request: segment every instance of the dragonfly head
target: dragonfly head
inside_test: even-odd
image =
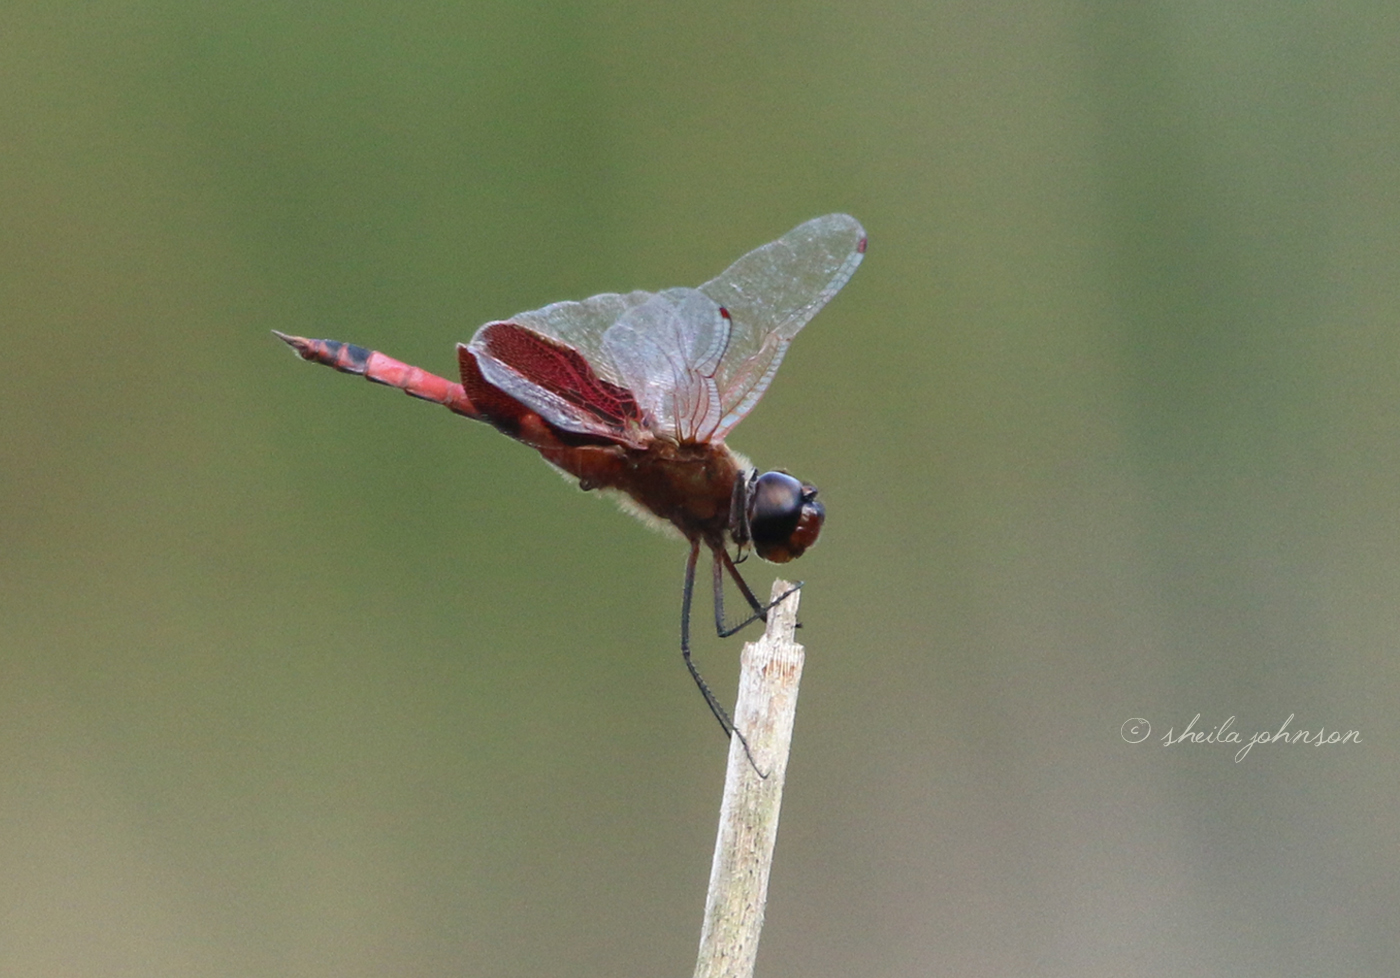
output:
[[[744,511],[747,536],[760,557],[773,563],[785,563],[800,556],[816,542],[824,521],[824,507],[816,499],[817,489],[783,472],[767,472],[748,482]]]

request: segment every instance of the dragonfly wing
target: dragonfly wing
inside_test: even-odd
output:
[[[635,292],[624,295],[603,294],[578,302],[562,302],[481,327],[467,346],[486,380],[561,429],[642,448],[649,439],[644,411],[603,346],[603,334],[630,309],[647,301],[651,293]]]
[[[721,406],[714,374],[729,343],[730,323],[719,305],[697,289],[676,288],[654,295],[648,301],[630,309],[605,333],[604,346],[627,386],[639,400],[654,432],[676,441],[695,441],[717,425]]]
[[[714,377],[720,401],[720,417],[710,437],[723,438],[755,405],[769,385],[793,337],[846,284],[864,256],[867,235],[858,221],[846,214],[831,214],[806,222],[774,241],[747,254],[699,289],[727,311],[732,321],[729,343]]]
[[[779,239],[747,254],[699,289],[678,288],[656,293],[601,294],[581,301],[557,303],[482,327],[468,345],[485,379],[561,429],[641,447],[652,436],[693,442],[721,440],[755,405],[771,381],[793,336],[845,285],[864,255],[865,231],[853,217],[837,213],[806,222]]]
[[[676,441],[696,440],[696,432],[714,430],[719,418],[720,400],[713,376],[729,343],[729,323],[719,305],[699,290],[679,288],[656,293],[601,294],[582,301],[558,303],[482,327],[468,345],[485,379],[563,430],[604,437],[640,447],[646,439],[639,429]],[[630,395],[632,406],[618,406],[618,389]]]

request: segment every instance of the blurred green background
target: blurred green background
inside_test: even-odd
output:
[[[759,968],[763,976],[1321,976],[1389,974],[1400,954],[1400,601],[1400,5],[1283,3],[889,4],[10,2],[0,12],[0,310],[6,364],[0,430],[0,974],[18,976],[688,975],[697,943],[726,749],[675,650],[683,548],[561,482],[528,449],[435,407],[294,360],[268,329],[361,342],[443,374],[480,322],[595,292],[696,284],[810,216],[845,209],[871,234],[865,266],[795,343],[776,384],[729,441],[764,467],[787,467],[820,486],[830,514],[822,545],[799,564],[808,662]],[[1160,744],[1199,713],[1197,728],[1360,730],[1363,744],[1328,748]],[[741,642],[707,637],[698,660],[728,698]],[[1119,726],[1137,716],[1153,725],[1146,743],[1126,744]],[[776,569],[751,562],[749,578],[765,594]]]

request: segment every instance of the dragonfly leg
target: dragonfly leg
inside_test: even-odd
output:
[[[750,763],[761,777],[767,777],[756,765],[746,738],[735,726],[732,719],[703,678],[693,661],[690,646],[690,613],[692,604],[695,574],[699,554],[700,540],[692,541],[691,549],[687,559],[683,591],[681,622],[681,651],[686,666],[712,713],[728,737],[737,736]]]
[[[766,621],[766,612],[804,585],[799,582],[775,600],[765,605],[760,602],[739,573],[733,561],[722,547],[714,548],[714,603],[716,631],[719,637],[724,638],[734,634],[756,621]],[[726,569],[753,611],[749,616],[732,626],[726,624],[723,606],[723,575]]]

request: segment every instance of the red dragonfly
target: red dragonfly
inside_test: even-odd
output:
[[[689,543],[681,609],[681,652],[687,668],[727,736],[735,727],[691,659],[689,627],[695,572],[702,544],[713,553],[715,629],[724,638],[767,614],[734,565],[751,550],[767,561],[782,563],[800,556],[816,542],[826,516],[815,487],[779,470],[760,473],[723,443],[726,436],[753,409],[773,378],[793,337],[846,284],[866,252],[866,232],[852,216],[835,214],[813,219],[739,259],[718,277],[698,287],[599,295],[582,301],[557,303],[482,326],[469,343],[457,345],[461,384],[361,346],[276,334],[304,358],[393,387],[489,425],[538,451],[548,463],[577,479],[581,490],[614,490],[625,507],[650,522],[673,526]],[[753,612],[734,627],[726,625],[723,604],[724,573],[729,573]]]

